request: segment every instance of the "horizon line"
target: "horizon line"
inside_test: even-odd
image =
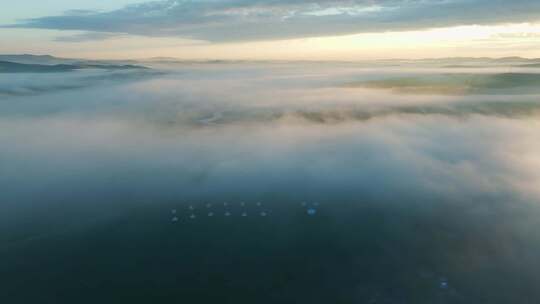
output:
[[[355,62],[378,61],[418,61],[433,60],[456,59],[477,59],[492,60],[511,59],[534,60],[540,60],[540,57],[508,56],[497,57],[483,56],[477,56],[433,57],[411,58],[401,58],[397,57],[393,58],[351,59],[346,60],[332,59],[262,59],[236,58],[238,59],[210,58],[199,59],[193,58],[185,58],[165,56],[141,57],[123,58],[119,59],[107,58],[71,57],[65,57],[52,54],[19,53],[18,53],[0,53],[0,56],[28,56],[43,57],[48,56],[56,59],[77,60],[113,61],[121,61],[125,60],[142,61],[154,60],[171,61],[196,62],[221,61],[226,62],[244,61],[255,62]]]

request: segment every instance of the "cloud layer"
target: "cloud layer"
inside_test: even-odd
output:
[[[211,0],[200,1],[178,0],[168,0],[143,3],[107,12],[73,10],[59,16],[50,16],[25,20],[9,27],[67,30],[79,30],[93,32],[108,33],[104,35],[86,34],[78,36],[74,40],[109,38],[111,33],[167,37],[178,37],[217,42],[244,41],[252,41],[338,35],[371,32],[398,31],[462,25],[536,21],[540,19],[540,2],[529,0],[506,1],[502,0],[346,0],[326,1],[296,0],[291,1],[275,0],[270,1],[226,0],[221,1]]]

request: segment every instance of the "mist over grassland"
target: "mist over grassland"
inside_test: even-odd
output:
[[[453,288],[442,295],[429,286],[425,295],[414,286],[403,286],[409,276],[381,277],[364,287],[352,286],[351,265],[361,265],[359,260],[341,265],[337,256],[321,271],[344,289],[330,288],[348,299],[355,287],[357,299],[376,292],[385,304],[415,296],[429,304],[444,296],[448,303],[471,303],[471,299],[502,303],[539,296],[533,286],[540,281],[537,258],[540,252],[539,223],[540,183],[540,108],[539,75],[535,68],[513,67],[447,67],[448,62],[400,66],[339,63],[147,63],[151,70],[107,71],[86,70],[67,73],[0,75],[0,186],[1,252],[7,260],[16,260],[15,254],[60,238],[74,238],[108,227],[118,227],[104,234],[131,233],[110,223],[120,221],[135,230],[129,223],[170,225],[167,218],[160,223],[156,214],[186,202],[261,201],[285,213],[300,201],[317,201],[327,207],[325,223],[340,233],[331,241],[347,259],[362,250],[355,237],[370,239],[365,247],[378,250],[362,253],[384,256],[389,262],[361,269],[376,276],[377,269],[387,274],[405,259],[414,282],[424,283],[442,275],[451,277]],[[293,225],[275,215],[276,227]],[[405,288],[388,294],[383,291],[393,286]],[[173,232],[159,227],[160,235]],[[306,291],[314,286],[296,286]],[[292,240],[283,249],[298,243]],[[150,219],[139,216],[146,211]]]
[[[92,195],[138,191],[138,184],[145,185],[139,194],[153,198],[228,192],[267,193],[288,193],[290,185],[300,194],[305,186],[309,189],[328,188],[329,197],[348,188],[361,197],[375,188],[388,188],[393,195],[441,195],[451,200],[470,195],[511,196],[518,200],[538,199],[537,144],[536,135],[540,105],[534,84],[537,77],[533,72],[520,72],[518,78],[508,77],[497,68],[490,72],[449,74],[448,69],[433,68],[359,67],[342,64],[279,64],[246,63],[242,64],[178,64],[164,73],[155,68],[152,74],[136,71],[117,72],[97,71],[13,76],[1,84],[6,90],[31,83],[35,93],[3,97],[0,112],[3,170],[3,182],[9,185],[1,195],[13,204],[22,205],[27,200],[34,203],[35,192],[27,191],[28,187],[42,188],[41,198],[65,196],[64,187],[104,187]],[[422,78],[439,83],[461,83],[464,74],[467,79],[497,79],[498,85],[481,94],[466,91],[458,95],[433,92],[418,94],[397,92],[393,88],[403,84],[392,79]],[[390,83],[392,88],[386,86],[348,86],[352,82],[371,83]],[[115,186],[106,186],[109,179],[115,179]],[[64,186],[43,186],[43,181]],[[23,191],[28,198],[17,197]],[[249,180],[250,187],[245,187],[244,180]]]

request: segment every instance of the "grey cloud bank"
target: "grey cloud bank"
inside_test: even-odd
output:
[[[536,21],[540,19],[540,2],[529,0],[506,1],[500,0],[449,0],[403,1],[398,0],[342,1],[189,1],[169,0],[143,3],[108,12],[71,11],[59,16],[51,16],[24,20],[17,24],[6,26],[16,28],[35,28],[97,32],[102,34],[89,33],[60,39],[64,41],[79,41],[87,39],[106,39],[115,34],[121,35],[128,34],[148,36],[178,37],[219,42],[266,40],[338,35],[372,32],[398,31],[473,24],[493,24]]]

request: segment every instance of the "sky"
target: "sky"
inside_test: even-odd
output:
[[[218,59],[355,60],[399,58],[425,58],[462,56],[485,57],[503,57],[507,56],[540,57],[540,1],[532,0],[328,0],[323,1],[303,0],[190,0],[79,0],[75,1],[61,0],[42,1],[34,0],[21,0],[4,5],[0,13],[0,53],[18,53],[51,54],[56,56],[106,59],[164,57],[187,59]]]

